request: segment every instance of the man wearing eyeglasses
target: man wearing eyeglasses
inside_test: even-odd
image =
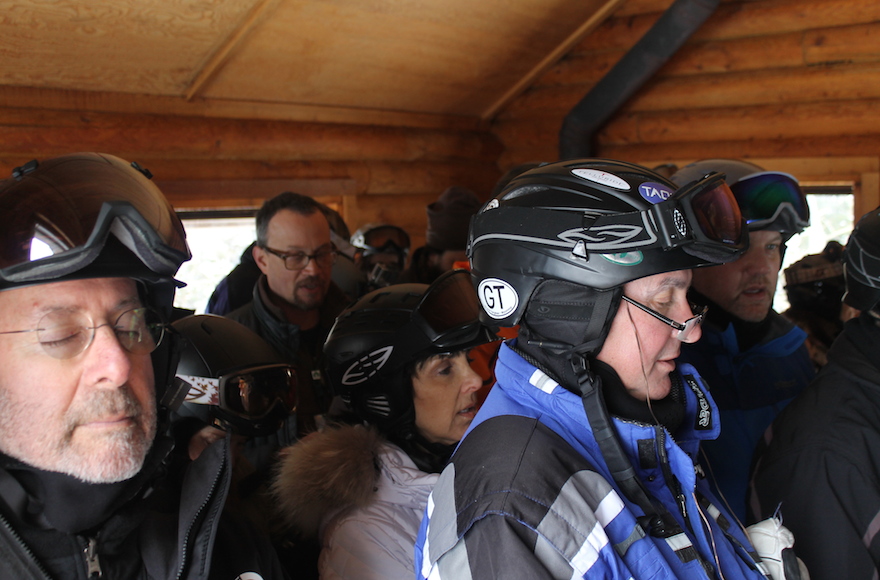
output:
[[[718,173],[678,190],[660,175],[634,164],[602,159],[582,159],[543,165],[518,175],[472,219],[468,248],[483,323],[507,327],[519,323],[519,336],[501,346],[495,370],[497,381],[431,492],[416,546],[416,577],[423,579],[563,578],[644,579],[766,579],[747,537],[698,475],[697,451],[701,442],[716,437],[721,428],[713,401],[695,368],[676,362],[681,347],[700,339],[702,310],[687,301],[692,269],[731,261],[747,247],[747,231],[733,195]]]
[[[749,249],[742,257],[731,263],[695,271],[690,299],[709,307],[701,341],[683,347],[681,359],[697,367],[710,386],[721,413],[723,428],[721,435],[703,446],[710,470],[709,477],[716,491],[728,501],[735,515],[745,523],[748,482],[755,447],[774,418],[813,378],[814,372],[805,343],[806,333],[771,309],[786,241],[809,225],[809,210],[806,198],[794,177],[784,173],[767,171],[749,162],[726,159],[710,159],[694,163],[676,172],[671,179],[681,187],[713,171],[724,173],[749,228]]]
[[[172,443],[166,435],[168,413],[179,405],[181,390],[173,380],[177,359],[176,334],[168,329],[179,265],[190,258],[182,225],[146,171],[109,155],[82,153],[26,164],[0,183],[0,578],[33,579],[115,578],[264,579],[285,577],[268,542],[260,542],[249,527],[231,526],[221,513],[231,486],[229,441],[216,441],[189,469],[181,482],[166,479]]]
[[[226,315],[252,329],[295,365],[299,379],[298,403],[295,419],[290,419],[278,434],[278,445],[290,445],[299,437],[316,429],[330,406],[332,397],[322,375],[321,354],[323,343],[336,317],[347,304],[347,297],[332,281],[332,268],[336,258],[336,251],[332,243],[329,224],[319,204],[311,197],[290,192],[286,192],[264,202],[256,217],[257,242],[253,250],[254,259],[262,274],[253,288],[253,301]]]

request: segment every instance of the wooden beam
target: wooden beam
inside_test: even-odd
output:
[[[281,0],[260,0],[248,13],[239,24],[217,49],[213,51],[185,92],[186,101],[191,101],[209,82],[218,72],[234,50],[242,44],[258,24],[267,18],[270,13],[275,9]]]
[[[194,98],[190,102],[182,97],[103,92],[60,90],[26,87],[0,86],[0,107],[47,109],[92,113],[99,112],[147,114],[233,119],[273,120],[297,122],[316,122],[332,124],[346,124],[452,130],[478,130],[482,125],[480,118],[451,115],[439,115],[370,109],[269,102]]]
[[[460,159],[466,161],[494,161],[500,151],[500,144],[488,133],[350,125],[221,119],[105,113],[86,113],[0,108],[0,155],[45,156],[83,150],[104,151],[128,158],[247,159],[260,160],[370,160],[429,161],[448,159]]]
[[[547,55],[500,98],[491,105],[480,117],[485,121],[490,120],[496,116],[498,112],[535,82],[544,72],[571,50],[571,48],[592,32],[604,21],[622,4],[625,0],[606,0],[602,6],[598,9],[568,37]]]

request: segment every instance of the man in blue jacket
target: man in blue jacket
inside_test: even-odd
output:
[[[700,342],[683,346],[680,360],[699,368],[719,407],[724,427],[719,437],[703,446],[713,490],[727,502],[734,514],[745,524],[747,518],[746,497],[754,451],[762,435],[778,413],[811,381],[815,373],[805,342],[807,336],[804,331],[774,311],[772,305],[786,242],[809,225],[809,211],[805,195],[794,177],[785,173],[764,171],[761,167],[746,161],[710,158],[687,166],[672,175],[671,180],[681,186],[714,171],[724,173],[748,226],[750,243],[748,251],[736,261],[715,267],[695,270],[690,300],[709,307]]]
[[[681,344],[698,340],[703,310],[693,309],[686,299],[692,268],[733,260],[747,245],[747,232],[731,192],[718,173],[680,190],[661,176],[637,165],[605,160],[581,160],[544,165],[518,176],[473,218],[468,254],[485,322],[505,327],[520,324],[519,337],[502,346],[495,370],[497,382],[431,494],[416,547],[416,569],[418,578],[613,578],[764,578],[763,569],[743,532],[710,492],[696,460],[699,442],[717,436],[720,427],[714,403],[694,368],[675,364]]]

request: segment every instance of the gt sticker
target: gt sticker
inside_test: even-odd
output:
[[[573,174],[583,179],[620,190],[627,191],[631,189],[630,185],[624,180],[615,175],[604,171],[593,169],[578,168],[571,170]]]
[[[495,278],[487,278],[480,282],[478,289],[478,295],[483,308],[489,316],[495,319],[501,319],[505,318],[514,312],[517,308],[519,299],[516,290],[508,283],[502,280]]]
[[[662,184],[654,182],[647,182],[639,185],[639,192],[642,198],[653,204],[659,203],[667,200],[673,193],[668,187]]]
[[[643,254],[639,251],[631,251],[631,252],[604,254],[599,254],[606,260],[617,265],[630,266],[634,266],[640,264],[643,260]]]

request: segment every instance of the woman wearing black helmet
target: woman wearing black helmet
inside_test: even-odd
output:
[[[616,161],[591,159],[543,165],[517,176],[472,219],[468,251],[484,321],[506,327],[519,324],[519,338],[502,345],[495,368],[497,382],[432,492],[416,546],[416,578],[528,578],[681,579],[764,578],[747,538],[698,476],[697,451],[701,441],[718,435],[717,409],[695,369],[674,362],[683,343],[698,340],[704,309],[690,305],[685,297],[694,267],[733,260],[747,245],[743,219],[721,174],[708,175],[680,190],[662,177],[640,166]]]
[[[288,448],[273,489],[290,524],[305,534],[321,535],[323,546],[320,563],[321,578],[413,578],[412,550],[427,498],[437,476],[476,414],[476,394],[482,379],[468,366],[467,349],[494,338],[478,321],[479,307],[467,271],[450,271],[430,285],[402,284],[370,292],[338,317],[325,345],[330,383],[364,425],[330,428]]]

